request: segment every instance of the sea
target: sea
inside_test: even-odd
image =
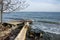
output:
[[[33,24],[31,26],[32,29],[37,30],[36,32],[40,31],[38,30],[42,30],[42,31],[56,34],[60,34],[60,12],[7,12],[3,13],[3,17],[2,15],[3,19],[3,23],[4,21],[7,22],[13,20],[32,20],[33,22]]]

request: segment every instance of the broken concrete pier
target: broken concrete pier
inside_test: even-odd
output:
[[[24,40],[25,40],[26,36],[26,33],[29,27],[30,22],[31,23],[30,19],[29,21],[13,21],[2,23],[2,25],[0,27],[1,27],[0,30],[0,40],[11,40],[9,39],[14,40],[20,40],[20,39]],[[19,39],[18,39],[18,38],[19,38]]]

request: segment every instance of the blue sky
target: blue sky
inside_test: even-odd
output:
[[[21,11],[28,11],[31,12],[29,11],[35,12],[33,11],[44,12],[60,12],[60,0],[29,0],[28,4],[29,2],[30,4],[31,5],[27,8]]]

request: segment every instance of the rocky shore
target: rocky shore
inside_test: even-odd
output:
[[[31,29],[33,30],[30,29],[27,33],[27,39],[25,40],[60,40],[60,34],[57,34],[46,32],[43,31],[41,30],[36,29],[38,30]]]
[[[37,30],[30,28],[29,29],[26,34],[26,40],[60,40],[60,34],[56,34],[47,32],[45,32],[41,30],[35,29]],[[19,27],[14,30],[11,30],[13,31],[9,30],[11,31],[8,37],[4,40],[14,40],[24,25],[24,23],[20,24],[17,24],[18,26]],[[11,28],[11,23],[10,25],[9,23],[10,27],[3,27],[4,31],[6,28],[7,30]],[[2,31],[0,31],[0,35],[1,33]],[[1,34],[0,36],[1,38]],[[3,23],[3,25],[4,25],[4,24]],[[1,30],[1,27],[0,29]],[[5,32],[6,32],[6,31],[5,30]]]

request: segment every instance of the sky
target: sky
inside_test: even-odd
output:
[[[29,0],[29,2],[27,2],[31,5],[29,7],[23,10],[20,11],[24,11],[27,12],[25,11],[30,12],[60,12],[60,0]]]

